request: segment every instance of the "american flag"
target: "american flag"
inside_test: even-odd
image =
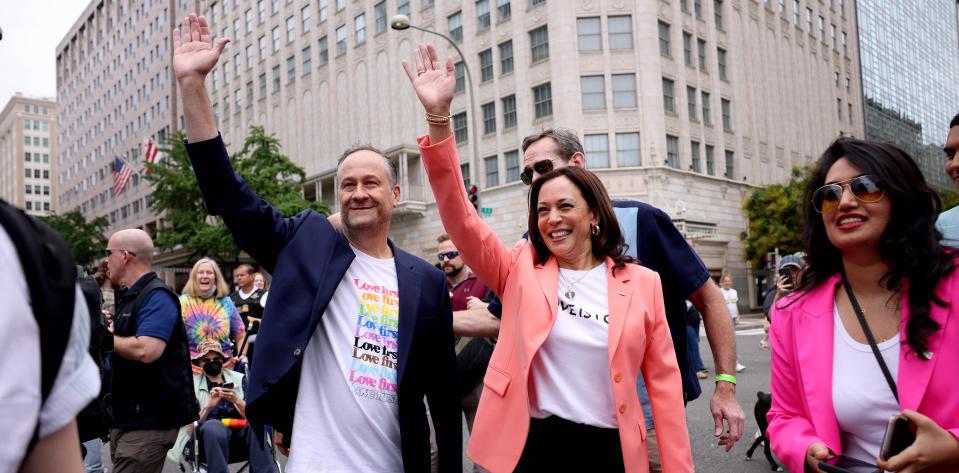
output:
[[[113,185],[113,192],[115,196],[121,193],[131,178],[133,171],[131,167],[127,165],[118,157],[114,160]]]
[[[148,163],[155,163],[157,158],[158,148],[152,139],[148,139],[146,145],[146,149],[144,157],[144,161]],[[147,174],[153,173],[151,168],[147,168]]]

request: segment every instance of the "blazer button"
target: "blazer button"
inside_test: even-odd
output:
[[[618,409],[618,410],[620,414],[624,414],[626,411],[627,407],[625,404],[621,404]]]
[[[300,356],[302,352],[303,351],[299,348],[295,348],[293,352],[293,356]]]
[[[613,377],[613,381],[617,383],[621,382],[622,378],[622,374],[620,373],[616,373]]]

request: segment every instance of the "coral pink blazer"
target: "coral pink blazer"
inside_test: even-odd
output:
[[[836,275],[803,295],[791,297],[777,304],[772,311],[770,337],[772,345],[771,376],[772,406],[767,416],[769,423],[767,434],[772,448],[790,472],[803,472],[806,449],[813,443],[824,443],[835,453],[842,453],[841,439],[832,400],[832,378],[835,292],[841,285],[840,277]],[[897,386],[901,409],[915,410],[933,419],[940,426],[959,438],[959,394],[956,390],[955,380],[959,366],[959,307],[950,303],[952,294],[959,292],[959,269],[940,281],[936,294],[949,306],[931,305],[931,316],[942,328],[927,339],[931,360],[920,359],[907,345],[904,330],[909,317],[907,299],[903,297],[902,327]],[[879,379],[883,389],[888,389],[884,379]]]
[[[525,239],[509,250],[477,214],[465,194],[456,145],[452,137],[432,146],[427,135],[418,141],[443,224],[467,264],[503,301],[502,322],[498,340],[484,380],[484,387],[467,453],[477,463],[495,473],[513,471],[523,451],[529,430],[529,376],[532,360],[546,339],[557,316],[558,264],[553,256],[543,265],[535,264],[533,247]],[[648,462],[644,418],[637,392],[637,376],[641,369],[648,388],[664,472],[693,472],[680,376],[665,316],[660,278],[657,273],[631,263],[615,273],[608,271],[609,317],[609,369],[626,472],[648,472]]]

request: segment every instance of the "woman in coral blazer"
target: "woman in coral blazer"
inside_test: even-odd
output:
[[[821,460],[840,454],[877,464],[888,471],[959,471],[959,397],[955,385],[959,356],[959,314],[953,295],[959,293],[959,281],[953,254],[942,248],[934,225],[940,206],[939,197],[927,185],[913,159],[894,146],[841,138],[827,149],[810,178],[806,193],[804,242],[808,264],[802,275],[799,291],[775,304],[771,317],[771,386],[773,399],[767,434],[773,450],[791,472],[816,471]],[[900,411],[918,427],[918,438],[912,446],[885,461],[877,460],[887,422]],[[865,322],[889,371],[891,383],[887,381],[853,305],[858,301]]]
[[[450,133],[449,112],[455,82],[452,61],[440,62],[433,47],[420,46],[414,53],[415,69],[403,63],[427,114],[431,134],[418,140],[443,224],[469,267],[501,297],[504,307],[498,342],[489,364],[468,453],[475,462],[493,472],[563,470],[586,464],[594,471],[646,472],[649,468],[643,414],[635,383],[641,370],[648,386],[664,472],[693,471],[684,409],[681,380],[665,318],[659,275],[623,257],[623,239],[608,196],[597,176],[580,168],[567,167],[543,174],[530,188],[529,238],[508,249],[478,215],[465,194],[456,145]]]

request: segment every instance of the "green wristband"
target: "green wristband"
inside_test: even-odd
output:
[[[714,377],[716,382],[725,381],[735,385],[737,384],[737,380],[736,376],[728,374],[718,374]]]

